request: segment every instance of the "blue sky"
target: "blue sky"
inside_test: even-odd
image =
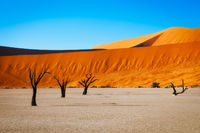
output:
[[[200,13],[199,9],[200,5],[200,0],[0,0],[0,46],[8,46],[24,48],[39,49],[87,49],[99,44],[105,44],[111,42],[132,38],[157,32],[172,27],[184,27],[195,28],[200,27]]]

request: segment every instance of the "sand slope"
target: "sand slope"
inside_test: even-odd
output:
[[[44,78],[39,85],[39,87],[57,87],[56,81],[53,78],[54,75],[61,76],[64,70],[66,71],[65,76],[69,76],[72,81],[70,85],[78,86],[77,82],[87,73],[94,73],[99,80],[93,85],[100,86],[104,86],[129,87],[146,86],[150,86],[152,82],[156,81],[161,83],[161,86],[166,86],[172,81],[177,85],[181,85],[181,79],[185,79],[186,86],[196,85],[200,85],[200,43],[180,43],[182,44],[166,45],[150,47],[142,47],[121,49],[117,49],[97,51],[82,52],[62,53],[51,54],[33,55],[4,56],[0,56],[0,87],[13,87],[11,88],[20,87],[30,87],[28,77],[28,67],[35,67],[38,69],[45,65],[49,65],[49,70],[51,73]]]
[[[71,50],[45,50],[29,49],[18,48],[12,47],[0,46],[0,56],[16,55],[35,55],[44,54],[59,53],[77,52],[86,51],[91,51],[104,50],[102,49],[87,49]]]
[[[174,27],[167,29],[160,32],[140,37],[124,40],[119,41],[106,44],[102,45],[98,45],[92,48],[97,49],[108,49],[125,48],[137,47],[148,46],[155,46],[172,44],[189,43],[191,43],[200,42],[200,28],[190,29],[191,28],[181,27]]]

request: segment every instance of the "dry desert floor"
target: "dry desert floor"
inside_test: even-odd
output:
[[[38,107],[30,107],[32,93],[32,89],[0,89],[0,132],[3,133],[75,133],[152,133],[200,133],[200,88],[189,88],[184,94],[177,96],[172,95],[172,89],[156,88],[89,88],[88,95],[85,96],[81,95],[83,88],[73,88],[67,89],[67,93],[66,98],[60,98],[60,89],[38,89],[37,101]]]

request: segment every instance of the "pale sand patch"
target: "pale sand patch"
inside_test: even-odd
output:
[[[184,94],[177,96],[171,96],[172,89],[154,88],[89,88],[88,95],[85,96],[81,95],[83,89],[72,88],[67,90],[66,98],[60,98],[60,89],[38,89],[37,107],[30,107],[32,91],[31,89],[0,89],[0,133],[42,133],[46,132],[51,133],[61,132],[72,133],[92,133],[96,132],[115,133],[200,133],[200,89],[196,88],[190,89]]]

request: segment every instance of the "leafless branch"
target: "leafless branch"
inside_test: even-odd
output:
[[[175,96],[181,94],[185,92],[188,88],[185,88],[184,85],[184,80],[182,78],[182,91],[181,92],[177,92],[177,91],[173,83],[171,83],[173,89],[173,93]]]

